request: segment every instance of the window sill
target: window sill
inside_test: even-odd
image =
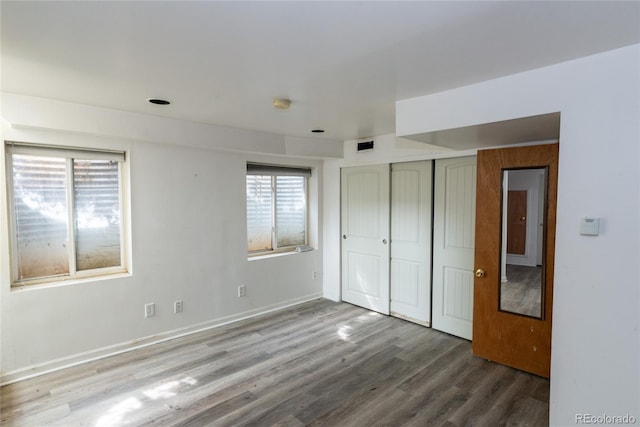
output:
[[[248,261],[259,260],[279,257],[300,254],[306,252],[313,252],[317,250],[314,247],[313,249],[301,252],[294,249],[280,252],[263,253],[259,253],[254,255],[248,255]]]
[[[130,272],[120,272],[116,273],[91,276],[52,280],[44,282],[20,283],[12,285],[11,290],[13,292],[20,292],[60,287],[93,282],[102,281],[125,278],[133,276]]]

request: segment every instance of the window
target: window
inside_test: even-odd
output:
[[[123,238],[123,175],[122,168],[125,158],[124,153],[71,149],[12,143],[7,143],[8,176],[11,212],[13,284],[20,285],[126,271]]]
[[[292,250],[296,247],[306,245],[307,241],[307,180],[311,173],[310,169],[248,164],[246,177],[248,249],[249,253],[261,253],[272,251]]]

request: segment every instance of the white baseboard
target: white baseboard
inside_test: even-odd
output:
[[[0,386],[6,385],[24,380],[48,373],[112,356],[184,336],[196,333],[283,309],[317,299],[322,298],[321,292],[289,300],[268,306],[231,315],[183,328],[178,329],[109,346],[30,366],[2,374],[0,378]]]

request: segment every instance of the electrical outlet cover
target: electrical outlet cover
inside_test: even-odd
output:
[[[155,315],[155,304],[153,303],[148,303],[146,304],[145,305],[145,318],[151,317]]]
[[[175,301],[174,304],[174,313],[181,313],[183,310],[183,301]]]

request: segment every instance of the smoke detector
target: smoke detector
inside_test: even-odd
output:
[[[273,101],[273,107],[277,109],[284,110],[290,109],[291,101],[290,99],[282,98],[274,98]]]

